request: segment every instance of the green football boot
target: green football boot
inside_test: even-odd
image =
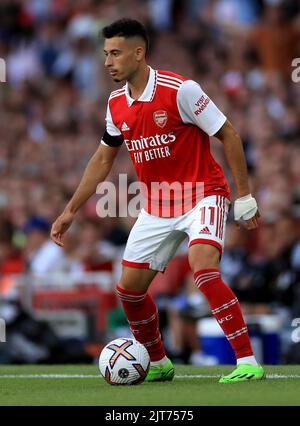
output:
[[[173,364],[169,359],[168,362],[162,367],[150,366],[150,368],[145,380],[147,382],[155,382],[172,381],[174,377],[174,373],[175,373]]]
[[[255,366],[247,364],[241,364],[237,366],[237,367],[233,372],[228,375],[224,376],[220,378],[219,383],[225,383],[242,382],[265,379],[266,376],[263,367],[259,366]]]

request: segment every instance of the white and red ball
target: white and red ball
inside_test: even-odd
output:
[[[130,338],[119,338],[112,341],[105,346],[102,351],[99,358],[99,368],[102,375],[105,378],[106,382],[112,385],[133,385],[142,383],[145,379],[149,370],[150,364],[150,358],[147,349],[140,343],[134,339]]]

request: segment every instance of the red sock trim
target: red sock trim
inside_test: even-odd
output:
[[[124,289],[118,285],[116,287],[117,292],[121,293],[125,295],[144,295],[148,292],[141,292],[131,291]]]
[[[204,273],[213,272],[219,272],[221,271],[217,268],[208,268],[206,269],[202,269],[194,273],[194,277],[198,276]]]

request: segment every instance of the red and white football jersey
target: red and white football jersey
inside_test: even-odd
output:
[[[131,98],[127,84],[120,89],[112,92],[108,101],[106,121],[106,133],[112,137],[117,137],[118,144],[110,145],[106,139],[102,140],[103,145],[118,146],[124,141],[130,155],[138,177],[143,187],[147,189],[146,194],[147,199],[144,207],[147,212],[156,216],[169,217],[179,216],[190,210],[204,197],[211,195],[221,195],[229,198],[229,189],[222,170],[211,155],[209,136],[214,135],[226,121],[226,117],[203,91],[199,84],[182,76],[166,71],[154,70],[150,67],[150,71],[147,86],[138,101]]]

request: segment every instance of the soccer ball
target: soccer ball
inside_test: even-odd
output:
[[[100,372],[107,382],[112,385],[133,385],[142,383],[145,379],[149,370],[150,364],[150,358],[147,349],[142,344],[131,338],[119,338],[112,341],[105,346],[102,351],[99,358],[99,366]]]

